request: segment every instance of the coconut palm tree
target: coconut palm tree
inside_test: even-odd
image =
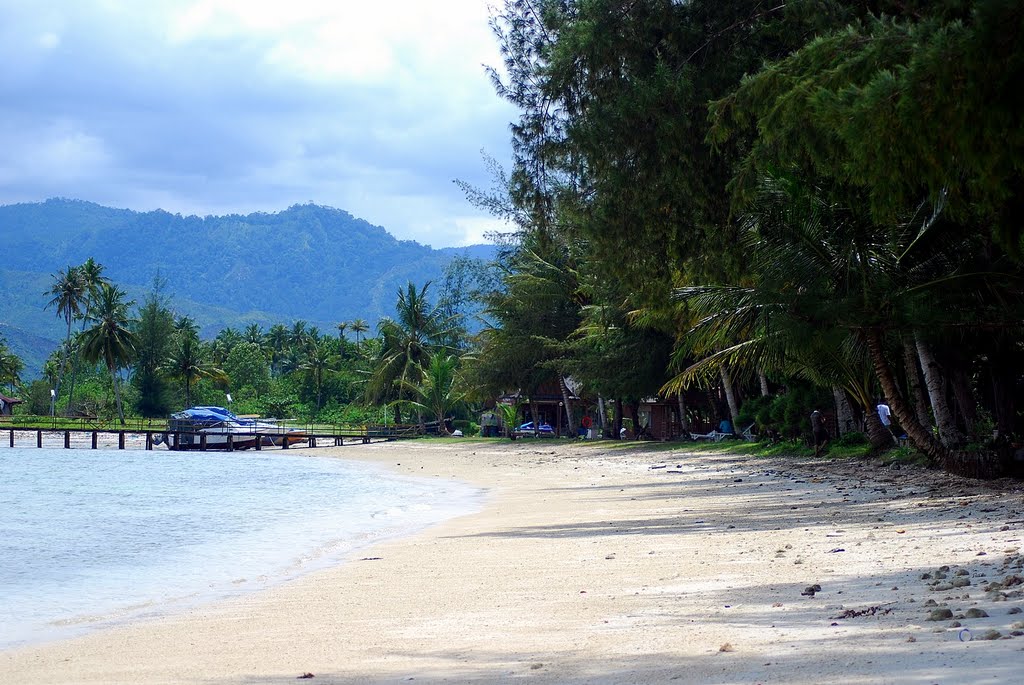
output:
[[[183,384],[185,395],[185,402],[187,407],[191,406],[191,394],[194,384],[204,378],[219,380],[226,378],[225,372],[208,361],[209,355],[209,350],[192,331],[186,329],[180,331],[176,334],[170,357],[164,363],[161,368],[166,376]]]
[[[340,342],[345,339],[345,331],[349,326],[349,322],[339,322],[337,326],[339,337]]]
[[[20,374],[24,368],[23,361],[8,348],[6,340],[0,336],[0,384],[8,383],[12,394],[16,384],[20,382]]]
[[[125,425],[118,375],[118,370],[130,364],[136,353],[136,339],[130,328],[131,322],[128,313],[134,302],[125,300],[125,293],[119,287],[106,283],[101,283],[95,305],[87,318],[94,324],[82,333],[82,358],[93,364],[102,360],[110,373],[114,389],[118,416],[122,425]]]
[[[281,363],[286,357],[289,340],[289,330],[282,324],[275,324],[269,329],[266,339],[270,350],[271,368],[274,375],[279,375],[281,372]]]
[[[84,331],[88,323],[87,318],[98,298],[102,284],[110,282],[107,278],[103,276],[104,266],[98,263],[90,256],[78,269],[84,285],[85,291],[84,311],[81,316],[82,322],[82,330]],[[73,396],[75,388],[78,368],[77,360],[71,359],[71,378],[68,389],[66,406],[70,409],[73,405]]]
[[[365,333],[369,330],[369,326],[363,319],[359,318],[350,322],[349,326],[356,336],[356,343],[358,347],[361,340],[361,334]]]
[[[466,393],[459,388],[457,373],[459,359],[452,355],[435,354],[430,359],[429,365],[422,372],[422,378],[419,384],[407,386],[413,398],[409,400],[399,400],[400,403],[410,406],[432,417],[438,422],[439,427],[443,427],[445,418],[462,403]]]
[[[322,393],[324,378],[333,370],[336,360],[335,349],[328,337],[318,338],[310,340],[307,346],[304,359],[299,368],[308,374],[314,385],[317,411],[322,408]]]
[[[58,371],[54,390],[55,396],[59,396],[61,380],[69,359],[71,348],[71,326],[72,320],[82,315],[88,296],[87,286],[80,267],[68,266],[66,270],[59,271],[54,277],[54,281],[47,294],[52,296],[45,308],[54,307],[58,316],[63,318],[66,323],[66,337],[61,361]]]
[[[451,326],[439,306],[431,306],[427,298],[429,282],[419,289],[410,281],[404,290],[399,290],[395,319],[385,318],[378,325],[381,341],[381,348],[367,387],[368,399],[372,402],[401,400],[409,398],[408,388],[419,384],[423,376],[423,370],[429,366],[430,358],[434,353],[443,351],[443,341],[449,336]],[[394,405],[396,424],[401,422],[400,405]]]

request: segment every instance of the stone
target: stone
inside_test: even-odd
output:
[[[932,610],[926,620],[931,621],[939,621],[953,618],[953,614],[951,610],[947,608],[938,609]]]
[[[929,599],[925,602],[924,602],[923,606],[928,607],[933,607],[937,606],[937,602],[933,599]]]
[[[1009,609],[1007,613],[1010,615],[1018,614],[1022,613],[1022,609],[1019,607],[1011,607],[1013,608]]]
[[[1001,638],[1002,634],[998,631],[994,629],[989,629],[980,635],[977,639],[982,640],[995,640]]]
[[[971,582],[969,578],[965,577],[957,577],[952,580],[951,584],[953,588],[970,586]]]
[[[931,587],[932,592],[933,591],[941,592],[945,591],[952,590],[954,586],[949,583],[941,583]]]
[[[988,613],[982,609],[974,608],[969,608],[965,613],[965,618],[982,618],[989,617]]]

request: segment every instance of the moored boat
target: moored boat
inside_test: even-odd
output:
[[[177,437],[168,441],[168,448],[180,450],[207,449],[211,450],[230,449],[248,449],[258,446],[281,446],[284,440],[290,445],[305,441],[307,436],[301,431],[285,428],[272,421],[239,417],[223,407],[207,406],[197,406],[172,414],[168,423],[168,434]]]

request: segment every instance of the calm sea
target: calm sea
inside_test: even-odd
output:
[[[30,449],[0,447],[0,648],[61,638],[118,622],[171,612],[198,603],[260,589],[338,561],[355,549],[384,538],[407,534],[436,522],[479,509],[482,491],[460,483],[397,476],[372,465],[271,451],[256,453],[189,453],[161,451]]]

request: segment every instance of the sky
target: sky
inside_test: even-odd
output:
[[[0,204],[40,201],[50,197],[82,199],[114,207],[199,215],[280,211],[294,204],[311,202],[343,209],[402,238],[440,247],[482,243],[486,232],[501,228],[495,219],[469,204],[453,180],[491,187],[482,152],[507,165],[514,109],[496,96],[482,65],[500,66],[497,44],[488,26],[489,0],[0,0]]]

